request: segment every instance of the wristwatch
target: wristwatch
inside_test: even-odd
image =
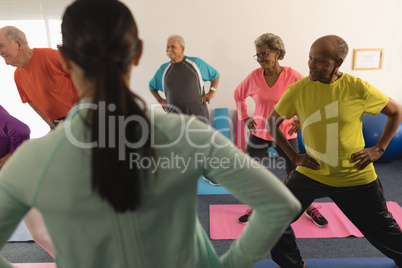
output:
[[[216,89],[215,87],[211,87],[210,90],[210,91],[214,91],[215,93]]]

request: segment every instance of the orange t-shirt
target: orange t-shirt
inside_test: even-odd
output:
[[[51,120],[55,120],[66,116],[72,107],[78,100],[78,93],[76,88],[73,83],[71,75],[63,70],[61,61],[56,50],[48,48],[34,48],[33,53],[29,62],[26,67],[17,67],[14,74],[15,82],[23,103],[31,102],[43,113]]]

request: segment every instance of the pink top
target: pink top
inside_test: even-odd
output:
[[[236,89],[234,95],[239,119],[243,120],[249,117],[247,110],[247,106],[245,101],[247,97],[251,97],[255,102],[255,111],[253,117],[254,120],[257,124],[256,129],[257,131],[252,134],[265,140],[273,141],[274,140],[266,129],[266,125],[265,123],[271,111],[279,100],[288,87],[290,85],[303,77],[303,75],[289,67],[284,67],[277,81],[273,87],[269,87],[266,82],[264,76],[264,69],[259,68],[251,72],[239,85]],[[292,119],[286,120],[280,125],[280,128],[288,139],[292,139],[297,138],[297,134],[295,133],[289,136],[288,131],[292,128],[288,125],[294,120]]]

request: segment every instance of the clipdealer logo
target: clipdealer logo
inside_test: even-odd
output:
[[[305,144],[305,148],[308,153],[314,157],[331,166],[336,167],[338,164],[338,140],[339,136],[338,131],[338,123],[327,123],[326,126],[326,149],[325,154],[317,151]],[[310,115],[305,121],[302,128],[304,134],[305,129],[312,125],[316,123],[324,120],[328,120],[332,118],[337,118],[339,115],[339,105],[338,101],[334,101],[324,107],[325,118],[323,119],[321,115],[321,111],[319,110]]]
[[[151,109],[149,117],[150,124],[141,116],[137,115],[133,115],[126,117],[119,115],[110,115],[106,111],[113,112],[116,110],[116,104],[107,104],[101,100],[98,104],[92,103],[81,103],[75,106],[72,113],[77,113],[81,112],[84,116],[91,110],[98,110],[98,141],[89,141],[87,137],[80,137],[81,134],[73,133],[72,124],[72,120],[66,120],[64,124],[64,128],[66,136],[70,143],[77,147],[87,149],[98,147],[99,148],[117,148],[119,160],[126,161],[126,150],[129,148],[134,149],[141,148],[150,138],[151,146],[156,149],[172,147],[183,141],[193,148],[198,149],[212,147],[217,148],[232,147],[236,146],[228,139],[223,139],[218,136],[219,132],[214,130],[210,125],[204,124],[196,124],[198,118],[194,117],[187,117],[177,108],[176,113],[181,122],[177,125],[178,135],[172,139],[163,139],[158,143],[156,137],[151,133],[156,133],[155,126],[156,117],[155,104],[151,105]],[[133,123],[137,124],[141,132],[137,141],[130,141],[126,136],[126,129],[128,125]],[[211,133],[209,140],[198,141],[196,133],[203,133]],[[232,131],[231,123],[229,120],[229,127],[224,130]],[[216,119],[226,119],[222,115]],[[108,138],[105,137],[108,132]],[[79,135],[76,138],[75,134]]]

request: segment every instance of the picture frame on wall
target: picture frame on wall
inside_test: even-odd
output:
[[[384,49],[382,48],[377,48],[373,49],[354,49],[353,70],[375,70],[382,69],[383,59]]]

